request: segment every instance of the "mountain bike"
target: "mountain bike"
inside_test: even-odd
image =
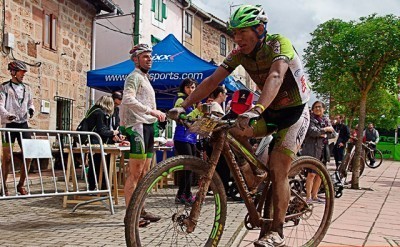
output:
[[[205,115],[201,119],[196,119],[189,130],[202,136],[210,136],[214,149],[208,161],[192,156],[178,156],[167,159],[151,169],[138,185],[128,206],[125,218],[125,234],[127,246],[218,246],[225,228],[227,213],[227,200],[224,188],[218,174],[214,172],[218,160],[221,154],[225,156],[241,197],[248,212],[244,219],[246,229],[261,229],[260,236],[269,231],[272,221],[273,206],[272,199],[271,178],[267,175],[256,193],[250,192],[236,159],[236,155],[241,155],[251,165],[268,172],[268,166],[259,160],[252,152],[248,150],[229,133],[229,129],[235,127],[235,121],[216,119]],[[327,170],[320,161],[312,157],[303,156],[295,159],[292,163],[289,173],[291,195],[283,229],[287,246],[317,246],[326,234],[333,214],[334,198],[333,187]],[[301,185],[305,171],[314,170],[321,178],[325,189],[321,195],[325,200],[325,204],[307,203],[305,194]],[[170,180],[180,177],[175,174],[185,170],[191,170],[193,175],[192,192],[196,197],[193,204],[182,204],[175,201],[179,182]],[[144,206],[149,211],[163,218],[158,222],[150,224],[144,228],[139,227],[140,213]],[[157,187],[161,180],[168,180],[167,185],[162,188]]]

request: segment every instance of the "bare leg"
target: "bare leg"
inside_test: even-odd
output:
[[[315,174],[311,172],[309,172],[307,176],[306,185],[306,197],[307,199],[311,199],[311,194],[313,191],[313,189],[312,191],[314,183],[315,175]]]
[[[141,177],[144,165],[147,163],[144,159],[134,159],[130,158],[128,164],[127,171],[127,175],[124,187],[124,193],[126,206],[128,206],[133,193]]]
[[[141,175],[139,179],[139,181],[146,175],[150,168],[151,163],[152,159],[150,158],[146,158],[146,159],[143,169],[141,173]]]
[[[283,237],[283,225],[290,197],[288,175],[292,158],[282,152],[278,152],[274,150],[271,154],[270,163],[270,167],[272,186],[274,215],[273,216],[272,231],[279,232]]]
[[[318,193],[321,183],[321,177],[318,175],[316,175],[315,178],[312,190],[312,199],[317,199],[318,197]]]
[[[7,147],[3,147],[2,160],[2,167],[3,182],[5,187],[5,191],[7,191],[7,179],[9,171],[9,167],[11,162],[10,149]]]
[[[25,160],[26,164],[26,168],[28,169],[25,169],[25,165],[24,164],[22,160],[22,162],[20,172],[20,178],[19,182],[18,187],[23,187],[26,179],[26,173],[29,171],[31,159],[27,159]]]

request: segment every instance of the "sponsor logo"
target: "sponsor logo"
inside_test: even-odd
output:
[[[167,62],[173,62],[175,58],[176,57],[183,53],[184,53],[184,51],[180,51],[182,52],[179,52],[175,54],[170,55],[162,54],[154,54],[152,57],[153,62],[162,62],[160,61]]]
[[[307,84],[305,78],[305,77],[306,76],[302,75],[301,80],[300,78],[302,89],[303,94],[306,90],[307,88]]]
[[[268,44],[272,49],[274,53],[279,54],[281,51],[280,47],[281,48],[280,42],[276,40],[275,40],[273,41],[268,42]]]
[[[300,75],[301,69],[298,69],[294,72],[294,76],[297,77]]]

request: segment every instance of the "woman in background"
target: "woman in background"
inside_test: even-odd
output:
[[[181,123],[177,122],[175,130],[174,138],[174,145],[175,151],[177,155],[187,155],[196,156],[196,149],[197,135],[189,132],[187,128]],[[176,203],[188,204],[192,204],[195,200],[195,196],[192,195],[191,191],[192,175],[192,171],[181,171],[178,176],[179,189],[175,199]],[[178,107],[195,89],[198,83],[193,79],[189,78],[183,80],[180,85],[179,90],[173,107]],[[191,117],[196,117],[201,114],[200,110],[195,107],[197,106],[192,106],[186,109],[186,114]]]
[[[94,106],[89,109],[87,121],[89,129],[99,134],[104,144],[113,143],[119,141],[119,130],[110,130],[110,119],[113,114],[114,110],[114,104],[112,96],[101,96],[96,102]],[[89,186],[89,190],[96,190],[96,182],[94,170],[96,171],[97,184],[99,182],[99,178],[101,161],[101,154],[97,153],[93,155],[93,160],[94,168],[90,159],[89,162],[88,178]],[[99,144],[99,140],[97,138],[91,137],[91,144]],[[102,180],[102,185],[100,189],[105,189],[105,181],[104,176]],[[110,160],[110,155],[106,155],[106,164],[108,164]]]
[[[324,102],[319,101],[315,101],[312,106],[310,117],[310,123],[303,145],[301,153],[302,155],[306,155],[314,157],[322,161],[323,154],[324,140],[327,138],[332,138],[334,134],[334,130],[329,121],[329,119],[324,116],[325,106]],[[314,170],[309,170],[308,173],[306,183],[306,199],[308,203],[316,202],[317,203],[324,203],[324,200],[318,197],[318,191],[321,184],[321,180],[320,176],[316,174]]]

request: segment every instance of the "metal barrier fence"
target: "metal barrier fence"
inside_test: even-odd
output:
[[[109,176],[103,144],[101,138],[98,134],[93,132],[59,131],[27,129],[18,129],[0,128],[3,146],[0,150],[1,156],[0,162],[1,166],[0,173],[0,200],[8,200],[13,199],[58,196],[64,196],[64,206],[66,206],[66,200],[71,196],[90,196],[82,201],[73,208],[73,212],[80,206],[100,201],[109,208],[111,214],[114,214],[114,209]],[[33,174],[29,172],[30,166],[35,163],[37,164],[37,173]],[[80,169],[80,176],[77,175],[76,168]],[[18,186],[18,182],[23,182],[24,186]],[[82,145],[86,139],[88,145]],[[95,146],[91,143],[100,143]],[[107,205],[104,201],[108,201]]]

